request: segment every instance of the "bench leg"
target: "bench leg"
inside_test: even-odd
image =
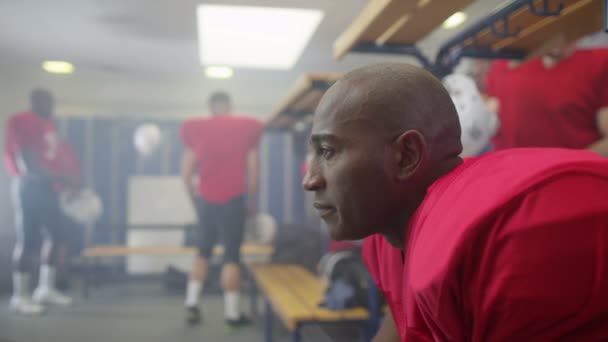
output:
[[[252,284],[250,291],[250,301],[252,316],[256,318],[259,316],[258,307],[258,293],[256,284]]]
[[[92,266],[90,261],[88,257],[86,257],[83,262],[84,266],[83,273],[83,281],[82,294],[84,298],[89,298],[89,290],[91,279],[90,280],[92,270],[91,269]]]
[[[272,308],[269,301],[267,300],[266,299],[265,316],[265,341],[268,342],[272,342],[273,338],[273,315]]]
[[[297,324],[293,333],[293,342],[300,342],[301,340],[301,327],[298,323],[298,326]]]

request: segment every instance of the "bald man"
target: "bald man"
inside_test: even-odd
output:
[[[384,64],[362,68],[349,73],[324,94],[315,114],[310,144],[314,153],[304,184],[306,190],[314,192],[315,206],[335,240],[353,240],[365,238],[364,254],[367,265],[391,309],[374,341],[489,341],[608,340],[608,162],[591,152],[554,149],[518,149],[487,154],[478,158],[462,159],[459,120],[449,95],[438,80],[424,70],[405,64]]]

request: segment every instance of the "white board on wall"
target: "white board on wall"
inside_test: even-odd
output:
[[[127,273],[133,275],[156,274],[160,274],[164,272],[168,266],[172,266],[186,272],[190,269],[194,255],[175,255],[161,256],[139,255],[131,255],[127,257]],[[184,237],[184,230],[133,229],[128,231],[127,236],[127,243],[129,247],[139,247],[156,246],[169,247],[173,246],[177,247],[183,245]]]
[[[191,201],[179,176],[133,176],[129,178],[128,201],[128,225],[133,226],[181,226],[196,223],[196,214]]]

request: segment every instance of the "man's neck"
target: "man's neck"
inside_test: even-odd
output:
[[[400,209],[402,213],[393,225],[382,234],[393,247],[400,249],[405,249],[405,244],[408,233],[409,223],[426,197],[428,188],[440,178],[450,173],[460,165],[464,161],[459,157],[448,159],[434,168],[432,172],[430,172],[426,182],[422,182],[422,186],[418,189],[413,191],[408,191],[407,198],[403,199],[400,203],[405,203],[405,206]]]
[[[400,207],[395,209],[401,213],[396,219],[395,222],[388,227],[382,234],[393,247],[404,250],[408,229],[408,225],[411,219],[414,215],[416,211],[423,201],[426,193],[426,189],[419,189],[421,190],[409,192],[408,198],[401,201],[399,201]]]
[[[53,115],[46,115],[36,111],[31,110],[31,112],[40,117],[44,119],[50,120],[52,116]]]

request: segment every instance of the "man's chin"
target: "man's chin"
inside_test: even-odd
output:
[[[330,235],[331,240],[338,241],[342,241],[347,240],[344,235],[340,228],[335,226],[331,225],[324,221],[329,237]]]
[[[361,238],[357,236],[353,236],[352,234],[342,227],[327,225],[327,230],[329,235],[332,240],[337,241],[349,241],[360,240]]]

